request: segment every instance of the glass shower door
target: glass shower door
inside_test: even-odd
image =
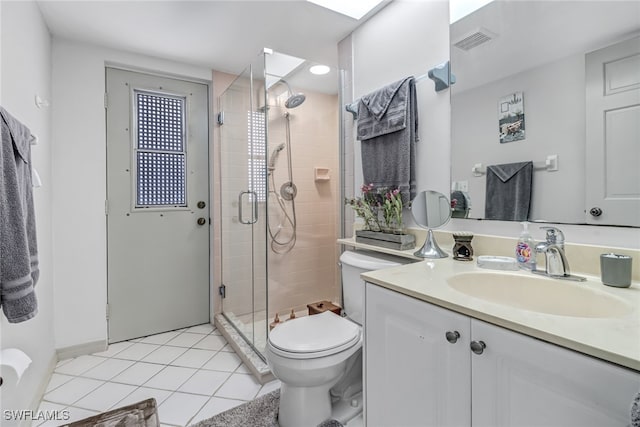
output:
[[[222,301],[223,314],[258,352],[262,354],[266,341],[266,291],[267,285],[266,262],[266,141],[264,59],[262,54],[244,71],[220,97],[220,108],[224,118],[221,127],[220,155],[222,247],[222,282],[225,286],[226,297]]]

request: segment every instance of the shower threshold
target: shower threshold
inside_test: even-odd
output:
[[[214,318],[214,324],[250,371],[260,384],[264,384],[275,379],[269,367],[262,357],[244,338],[232,323],[222,314],[217,314]]]

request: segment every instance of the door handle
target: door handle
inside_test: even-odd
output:
[[[255,224],[258,219],[258,215],[257,194],[253,191],[240,191],[238,198],[238,214],[239,222],[243,224],[248,225]],[[253,208],[252,213],[252,217],[250,221],[244,221],[243,218],[242,199],[245,194],[253,195],[252,200]]]
[[[603,212],[601,208],[597,207],[594,207],[589,210],[589,214],[595,217],[597,217],[601,216]]]

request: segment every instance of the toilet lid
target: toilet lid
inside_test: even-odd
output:
[[[269,340],[273,346],[286,352],[299,353],[306,353],[319,352],[341,347],[359,340],[360,334],[360,329],[358,325],[331,312],[327,311],[320,314],[296,318],[276,327],[270,332]]]

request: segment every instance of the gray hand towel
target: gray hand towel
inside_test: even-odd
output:
[[[0,247],[0,304],[9,322],[16,323],[30,319],[37,314],[37,303],[34,290],[39,274],[34,205],[32,194],[31,165],[31,131],[0,107]]]
[[[525,221],[529,219],[532,185],[533,162],[530,161],[526,162],[487,166],[486,181],[485,219],[502,220]]]
[[[358,139],[362,141],[361,147],[364,184],[373,184],[374,188],[385,187],[391,189],[399,188],[404,203],[412,199],[416,194],[415,171],[416,143],[418,139],[417,99],[416,98],[415,81],[414,77],[408,77],[361,98],[358,114]]]

